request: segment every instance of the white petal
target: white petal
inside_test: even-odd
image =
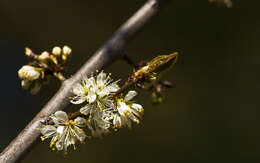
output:
[[[114,82],[110,84],[105,88],[107,88],[109,92],[115,92],[119,90],[120,89],[118,85],[117,86],[117,81]]]
[[[81,117],[77,117],[74,121],[74,124],[75,122],[76,126],[81,127],[85,127],[87,123],[86,119],[85,119]]]
[[[110,92],[109,91],[107,88],[107,87],[99,91],[97,91],[98,96],[102,98],[103,97],[109,95]]]
[[[88,115],[93,107],[93,105],[92,104],[88,104],[86,105],[80,109],[80,112],[85,115]]]
[[[89,91],[87,96],[88,100],[89,103],[93,103],[96,99],[96,94],[94,92],[90,91]]]
[[[54,117],[51,117],[56,125],[59,124],[63,124],[67,122],[68,121],[68,117],[66,112],[61,111],[57,111],[56,113],[55,111]]]
[[[105,107],[110,108],[114,108],[115,106],[112,100],[108,98],[103,98],[103,100],[101,101]]]
[[[86,101],[86,96],[76,96],[72,97],[73,98],[69,101],[73,104],[80,104]]]
[[[94,77],[90,77],[88,80],[88,81],[90,85],[91,86],[92,86],[96,85],[95,78]]]
[[[45,127],[41,129],[41,133],[45,138],[49,138],[55,135],[56,133],[56,127],[55,127],[51,125],[46,125]]]
[[[57,133],[61,135],[65,132],[64,129],[65,131],[65,126],[58,126],[57,129]]]
[[[105,82],[106,78],[106,73],[102,72],[101,72],[97,75],[97,85],[103,86]]]
[[[131,111],[130,107],[123,102],[119,102],[118,105],[118,107],[117,108],[120,115],[125,116],[128,112],[132,112]]]
[[[83,142],[85,140],[86,136],[85,132],[83,130],[76,126],[74,126],[73,129],[73,131],[75,135],[80,142]]]
[[[130,106],[138,112],[141,113],[143,113],[144,109],[143,109],[142,105],[134,103]]]
[[[76,85],[73,85],[73,89],[72,90],[74,94],[79,95],[84,95],[84,89],[82,85],[78,83],[74,84]]]
[[[129,101],[133,99],[137,94],[137,92],[135,91],[129,91],[126,95],[124,99],[125,101]]]

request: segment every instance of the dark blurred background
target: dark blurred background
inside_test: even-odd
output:
[[[140,125],[134,127],[132,131],[124,130],[114,133],[101,140],[91,140],[85,145],[80,145],[76,151],[71,151],[68,156],[50,150],[47,143],[38,143],[22,162],[29,163],[61,162],[66,163],[72,162],[101,163],[140,163],[147,162],[151,163],[166,162],[186,163],[191,162],[205,163],[260,162],[260,136],[258,115],[260,104],[259,96],[260,88],[260,68],[260,48],[259,44],[260,32],[259,9],[260,1],[245,1],[233,0],[235,6],[230,10],[221,5],[211,4],[206,0],[175,0],[156,17],[145,28],[128,47],[126,51],[134,60],[149,59],[157,55],[170,53],[177,50],[181,55],[177,65],[164,78],[173,82],[176,86],[166,92],[166,98],[163,104],[155,107],[151,105],[151,99],[147,97],[150,92],[140,91],[138,100],[145,108],[144,119]],[[67,76],[74,73],[111,35],[115,30],[143,4],[146,0],[115,0],[111,1],[49,0],[26,0],[21,1],[0,0],[0,41],[1,97],[0,121],[1,125],[0,136],[0,151],[4,148],[25,126],[54,94],[59,89],[59,82],[54,80],[37,95],[31,95],[20,87],[20,81],[17,76],[17,70],[28,61],[24,54],[24,47],[28,46],[39,53],[45,50],[51,51],[52,47],[56,45],[61,46],[65,44],[72,47],[73,53],[68,64],[69,69]],[[113,73],[113,77],[125,80],[132,69],[124,61],[118,61],[104,70]],[[68,111],[73,107],[68,105]]]

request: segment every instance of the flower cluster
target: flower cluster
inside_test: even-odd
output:
[[[63,150],[67,151],[67,147],[70,145],[75,145],[75,142],[78,141],[82,142],[87,137],[85,133],[90,132],[93,137],[98,137],[100,138],[114,130],[124,127],[131,128],[133,122],[139,124],[144,110],[142,106],[134,102],[133,99],[138,93],[135,91],[130,91],[124,96],[121,94],[118,95],[117,92],[121,89],[118,85],[118,81],[113,81],[110,74],[108,75],[102,71],[95,76],[93,74],[89,77],[84,77],[80,84],[79,82],[73,86],[71,91],[75,96],[71,97],[70,103],[75,104],[84,104],[84,106],[79,109],[79,116],[68,119],[68,117],[65,113],[60,111],[56,112],[54,116],[50,116],[55,125],[47,125],[41,130],[44,139],[47,138],[52,138],[50,146],[52,147],[54,145],[59,150]],[[85,132],[78,127],[85,127]],[[78,126],[78,121],[80,121],[80,126]]]
[[[61,50],[61,48],[56,46],[52,49],[52,53],[45,51],[38,55],[32,52],[32,50],[28,48],[25,49],[25,55],[33,60],[26,65],[25,65],[20,68],[18,72],[18,75],[21,80],[21,84],[24,89],[28,90],[33,94],[34,94],[38,93],[42,86],[42,85],[47,83],[50,77],[50,76],[54,76],[61,80],[64,80],[62,73],[64,69],[64,65],[66,62],[68,57],[71,53],[72,50],[67,46],[64,46]]]

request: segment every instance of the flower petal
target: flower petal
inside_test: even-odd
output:
[[[105,88],[107,88],[109,92],[115,92],[119,90],[120,89],[118,85],[117,84],[118,81],[116,81],[110,84]]]
[[[94,102],[96,99],[96,95],[93,91],[89,91],[87,97],[88,101],[90,104]]]
[[[71,98],[70,102],[73,104],[80,104],[86,101],[86,96],[75,96]]]
[[[97,77],[96,81],[97,85],[102,86],[105,84],[106,78],[106,73],[102,72],[100,72],[97,76]]]
[[[133,99],[137,94],[137,92],[135,91],[129,91],[126,95],[124,99],[125,101],[129,101]]]
[[[74,124],[75,122],[76,126],[81,127],[86,127],[87,123],[86,119],[85,119],[81,117],[78,117],[74,120]]]
[[[93,106],[92,104],[88,104],[86,105],[80,109],[80,112],[85,115],[87,115],[92,111],[90,110],[94,107]]]
[[[145,112],[144,111],[144,110],[142,106],[142,105],[134,103],[131,105],[131,109],[132,108],[138,112],[141,113]]]
[[[84,95],[84,88],[81,84],[77,83],[74,85],[73,84],[72,91],[73,93],[77,95]]]
[[[41,134],[45,137],[43,138],[48,138],[53,137],[56,133],[57,128],[51,125],[46,125],[45,127],[41,129]]]
[[[51,116],[52,119],[56,125],[63,124],[64,124],[68,121],[68,117],[66,112],[62,111],[59,111],[55,112],[54,116]]]

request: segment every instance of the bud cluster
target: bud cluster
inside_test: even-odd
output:
[[[71,53],[72,51],[70,47],[66,46],[64,46],[61,50],[61,48],[57,46],[52,49],[52,53],[45,51],[38,55],[32,52],[32,50],[28,48],[25,48],[25,55],[31,59],[31,60],[28,64],[23,66],[19,69],[18,74],[19,78],[22,79],[21,84],[24,89],[28,90],[33,94],[34,94],[38,93],[42,86],[48,82],[51,76],[54,76],[60,80],[64,80],[65,79],[62,74],[64,71],[64,66],[67,61],[68,57]]]

